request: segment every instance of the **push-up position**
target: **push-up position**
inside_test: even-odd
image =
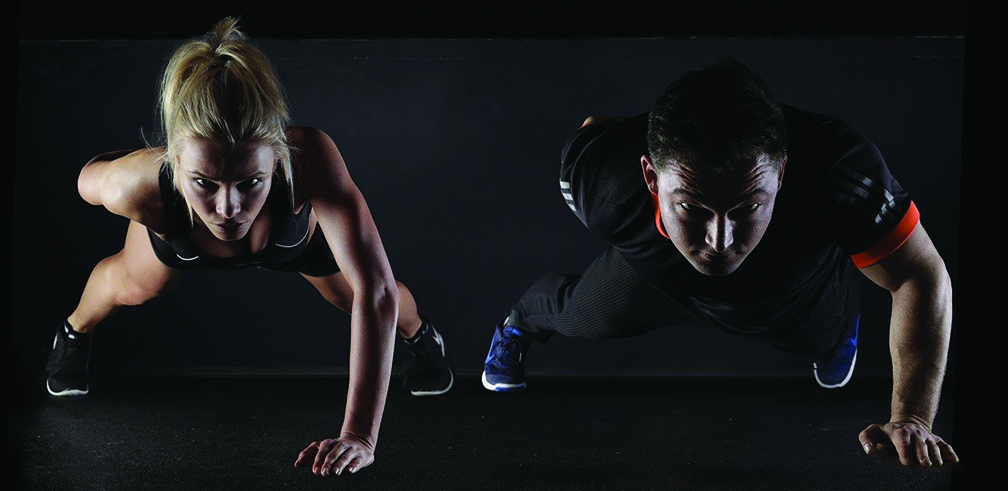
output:
[[[496,327],[483,372],[484,387],[503,392],[525,389],[524,355],[533,341],[546,342],[554,333],[596,339],[632,337],[664,326],[699,325],[769,343],[784,351],[809,357],[817,383],[829,389],[844,386],[852,375],[856,359],[860,309],[854,276],[857,270],[892,293],[890,340],[894,382],[890,422],[870,425],[859,437],[866,452],[874,454],[894,448],[905,466],[924,466],[959,460],[950,445],[931,432],[944,376],[951,326],[951,285],[945,264],[926,233],[910,195],[893,178],[874,144],[843,120],[776,103],[762,79],[736,60],[730,60],[684,75],[669,86],[650,112],[626,118],[589,118],[569,138],[561,154],[560,189],[571,209],[587,228],[611,245],[580,275],[549,274],[532,285]]]
[[[86,201],[129,219],[124,249],[96,264],[75,310],[59,326],[47,367],[46,389],[55,397],[88,394],[87,368],[92,332],[97,324],[123,306],[141,304],[167,291],[186,270],[209,268],[230,269],[255,267],[300,273],[333,305],[350,313],[350,375],[345,414],[339,437],[312,442],[297,459],[296,466],[309,466],[318,474],[353,472],[372,463],[391,373],[396,333],[406,342],[412,355],[403,383],[413,395],[438,395],[450,389],[454,377],[445,360],[442,338],[431,323],[420,317],[411,292],[394,278],[375,223],[336,146],[327,134],[315,128],[289,126],[289,111],[277,76],[268,60],[238,28],[234,19],[224,19],[206,36],[188,41],[173,52],[161,79],[159,104],[164,146],[106,153],[93,158],[79,173],[79,192]]]

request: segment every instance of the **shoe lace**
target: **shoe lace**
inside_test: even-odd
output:
[[[523,350],[521,341],[518,336],[504,332],[500,338],[498,343],[494,345],[495,354],[494,361],[496,365],[508,365],[520,361]]]
[[[409,345],[412,358],[412,362],[406,369],[411,373],[418,373],[424,370],[431,368],[435,365],[440,354],[440,346],[434,338],[435,337],[426,335],[416,342]]]
[[[82,346],[68,339],[61,339],[55,343],[53,355],[49,363],[49,370],[54,371],[58,370],[63,371],[82,372],[86,370],[87,360],[86,353],[82,354],[78,352],[87,349],[86,345]]]

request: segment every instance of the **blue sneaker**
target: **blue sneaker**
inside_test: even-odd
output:
[[[491,391],[502,392],[512,392],[521,391],[526,388],[525,377],[524,356],[532,341],[529,337],[513,326],[505,326],[503,324],[496,327],[489,352],[486,359],[482,379],[483,386]]]
[[[817,383],[821,386],[829,389],[843,387],[850,379],[853,373],[857,354],[857,338],[859,322],[859,316],[854,321],[836,348],[826,355],[825,359],[813,363],[814,373]]]

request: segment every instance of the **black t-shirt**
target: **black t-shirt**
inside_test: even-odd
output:
[[[571,135],[561,154],[560,188],[569,206],[587,228],[621,252],[631,265],[649,282],[700,316],[726,330],[752,333],[805,323],[818,308],[844,309],[827,297],[836,293],[835,283],[845,281],[852,257],[882,257],[904,241],[916,223],[916,211],[908,195],[893,177],[873,142],[841,119],[782,105],[788,133],[788,159],[772,218],[763,238],[737,270],[728,276],[707,276],[697,272],[658,228],[654,200],[644,181],[640,159],[646,152],[647,113],[620,120],[610,119],[582,127]]]

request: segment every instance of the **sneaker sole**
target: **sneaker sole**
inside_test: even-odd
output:
[[[448,367],[450,378],[449,384],[443,390],[429,391],[410,391],[411,395],[419,397],[438,395],[444,394],[452,388],[454,380],[453,373]],[[431,325],[431,329],[433,329],[437,337],[441,352],[442,358],[446,357],[446,350],[444,341],[439,332]]]
[[[834,384],[826,384],[821,381],[818,374],[817,365],[813,363],[815,380],[822,387],[828,389],[840,388],[846,385],[852,377],[857,357],[857,352],[855,352],[854,356],[853,356],[849,370],[844,379],[838,383]]]
[[[410,394],[414,396],[421,397],[439,395],[443,394],[447,392],[452,388],[454,380],[453,373],[449,370],[450,379],[448,386],[441,390],[431,391],[410,391]]]
[[[526,386],[525,382],[521,382],[520,384],[490,383],[487,378],[486,372],[484,371],[481,377],[482,383],[485,388],[491,391],[498,392],[516,392],[525,390]]]
[[[54,391],[51,387],[48,380],[46,382],[46,387],[47,391],[50,395],[59,397],[76,396],[80,396],[87,395],[90,389],[79,390],[81,389],[65,389],[61,391]]]

